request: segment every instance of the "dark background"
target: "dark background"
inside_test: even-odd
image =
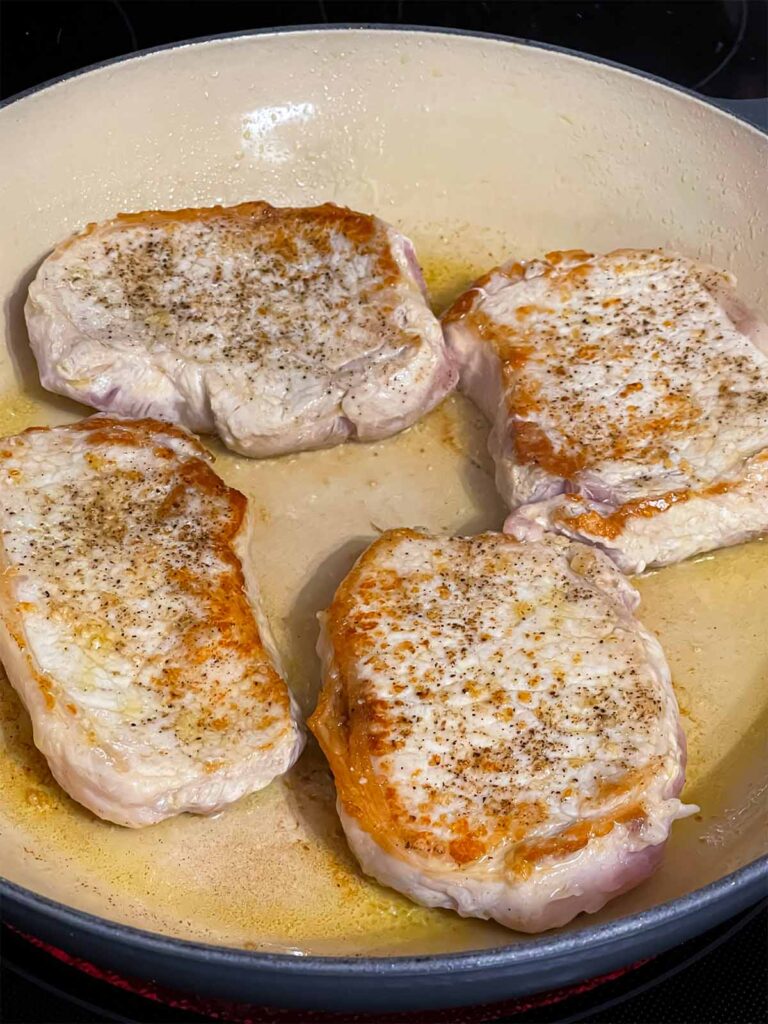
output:
[[[2,16],[1,90],[5,97],[73,69],[139,49],[204,35],[275,26],[332,22],[370,22],[444,26],[501,33],[583,50],[656,74],[711,96],[748,98],[766,96],[766,39],[768,35],[768,5],[760,0],[720,0],[676,2],[579,2],[575,0],[479,2],[456,0],[375,0],[368,2],[329,0],[281,0],[254,2],[191,0],[48,2],[41,0],[8,0],[0,5]]]
[[[767,111],[759,99],[768,95],[768,4],[759,0],[711,0],[707,2],[579,2],[573,0],[486,2],[387,0],[354,3],[334,0],[281,0],[277,2],[238,2],[198,0],[89,0],[85,1],[7,0],[0,4],[0,95],[6,97],[83,66],[141,49],[205,35],[284,25],[364,22],[444,26],[505,34],[581,50],[644,70],[713,97],[754,101],[750,116]],[[554,1006],[506,1017],[520,1024],[587,1021],[599,1024],[757,1024],[768,1019],[768,914],[764,909],[731,923],[585,995],[578,995]],[[17,935],[4,931],[0,936],[0,1020],[12,1024],[119,1020],[169,1022],[211,1020],[192,1010],[182,1011],[117,990],[53,959]]]

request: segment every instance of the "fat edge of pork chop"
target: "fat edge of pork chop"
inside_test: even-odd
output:
[[[125,416],[154,416],[202,433],[217,433],[228,447],[247,456],[262,457],[334,445],[348,439],[371,441],[398,433],[436,405],[455,387],[458,376],[447,353],[441,328],[426,302],[424,285],[411,241],[380,219],[329,204],[312,208],[275,208],[262,201],[232,207],[130,214],[89,228],[61,244],[43,263],[30,287],[25,311],[30,339],[44,387],[95,408]]]
[[[338,791],[337,809],[350,847],[366,873],[424,905],[496,921],[519,931],[537,932],[565,924],[580,912],[594,912],[650,875],[660,863],[672,822],[695,811],[677,799],[684,783],[685,745],[667,663],[658,641],[633,617],[640,596],[602,552],[551,535],[541,544],[523,544],[499,534],[452,540],[400,529],[382,537],[362,557],[322,616],[318,649],[323,665],[323,692],[310,724],[332,766]]]
[[[637,572],[759,536],[768,529],[768,326],[735,295],[733,276],[676,255],[656,251],[620,250],[600,258],[578,250],[552,254],[528,264],[510,261],[482,278],[442,316],[447,342],[460,367],[462,390],[480,407],[492,424],[488,445],[495,462],[497,487],[512,511],[504,528],[520,538],[537,539],[548,529],[602,547],[625,572]]]
[[[210,814],[264,786],[293,766],[305,743],[297,707],[281,675],[279,657],[263,610],[248,540],[251,524],[244,497],[224,484],[209,466],[210,454],[182,429],[151,420],[133,421],[97,416],[67,427],[34,429],[2,440],[0,455],[2,541],[0,545],[0,656],[9,679],[30,715],[35,743],[64,791],[100,817],[126,827],[142,827],[183,812]]]

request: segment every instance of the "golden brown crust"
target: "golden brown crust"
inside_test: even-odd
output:
[[[441,323],[444,325],[461,320],[469,314],[482,289],[495,277],[501,275],[512,281],[519,280],[523,277],[525,268],[523,263],[516,262],[511,264],[505,264],[497,267],[480,276],[441,316]]]
[[[592,536],[613,540],[621,536],[628,522],[633,519],[649,519],[665,512],[676,504],[684,503],[695,498],[709,498],[725,494],[737,488],[742,483],[740,479],[721,481],[703,488],[688,488],[625,502],[609,513],[602,514],[593,509],[585,512],[575,512],[559,508],[554,515],[554,522],[570,530]],[[579,494],[569,494],[565,498],[583,505],[584,500]]]
[[[494,534],[466,540],[441,541],[409,528],[387,532],[364,553],[338,589],[325,618],[325,634],[332,651],[317,709],[308,723],[331,765],[342,807],[387,853],[406,860],[411,854],[431,857],[450,865],[467,866],[483,860],[505,843],[514,847],[512,871],[528,872],[538,860],[567,855],[612,830],[615,824],[642,820],[642,781],[663,767],[645,762],[642,772],[628,768],[609,782],[598,774],[597,790],[581,806],[588,819],[545,839],[536,838],[551,816],[550,795],[534,799],[513,787],[499,789],[494,781],[513,771],[518,752],[541,760],[542,777],[548,777],[546,743],[551,728],[552,750],[558,750],[558,709],[558,689],[569,684],[560,668],[553,672],[556,682],[545,683],[536,648],[545,635],[534,632],[505,633],[536,611],[522,600],[508,605],[509,621],[495,637],[484,634],[479,620],[455,632],[455,624],[433,614],[430,602],[415,604],[423,582],[437,601],[452,601],[449,619],[462,613],[449,587],[467,587],[468,615],[481,586],[500,587],[509,569],[504,549],[520,547],[513,538]],[[452,685],[457,663],[435,660],[430,654],[431,637],[439,637],[444,627],[490,651],[507,645],[530,644],[521,654],[530,658],[523,677],[497,679],[493,670]],[[458,684],[468,710],[488,708],[490,717],[465,747],[460,740],[443,754],[423,755],[424,732],[415,741],[411,716],[425,714],[430,722],[450,721]],[[402,576],[392,566],[407,541],[430,544],[432,570],[408,567]],[[639,715],[642,701],[651,720],[659,709],[637,678],[637,693],[626,692],[624,711],[616,704],[614,714]],[[529,728],[517,709],[531,705],[532,695],[541,733],[517,746],[516,730]],[[462,581],[464,551],[455,551],[456,544],[474,545],[472,577]],[[597,708],[611,705],[610,686],[583,696]],[[411,765],[412,780],[396,773],[393,760],[404,747],[414,754],[396,763]],[[498,731],[497,745],[485,746],[485,728]],[[447,774],[435,789],[430,775],[444,768]],[[466,785],[480,787],[474,796],[457,792]],[[418,798],[408,796],[411,781],[419,791]],[[559,790],[557,801],[569,794]],[[606,629],[614,628],[609,614]]]
[[[405,395],[412,386],[431,401],[431,381],[443,388],[437,358],[445,362],[439,328],[423,301],[405,240],[380,219],[329,203],[309,208],[277,208],[260,201],[236,206],[121,214],[109,221],[92,225],[60,246],[44,264],[31,291],[30,315],[38,358],[46,359],[52,341],[48,332],[59,317],[75,326],[66,343],[68,375],[62,376],[60,363],[46,371],[54,389],[99,407],[131,413],[148,407],[127,376],[115,397],[104,398],[90,375],[95,352],[121,377],[129,365],[144,365],[161,387],[153,407],[181,400],[174,413],[199,430],[219,430],[227,443],[251,455],[322,444],[368,430],[367,423],[341,420],[343,398],[377,352],[371,372],[392,395],[391,410],[408,420],[415,398]],[[271,403],[250,405],[247,417],[233,411],[257,395],[283,395],[292,415],[272,415]],[[368,399],[359,415],[386,424],[400,420]],[[321,402],[308,402],[306,380],[314,381]],[[196,385],[191,391],[184,367],[194,368]],[[428,360],[414,354],[435,345]],[[210,375],[212,365],[220,368],[223,380]],[[444,387],[454,380],[448,367]]]
[[[154,420],[126,420],[97,416],[64,428],[34,428],[6,441],[2,464],[15,457],[28,434],[88,434],[85,461],[93,475],[67,492],[73,505],[63,539],[69,560],[61,562],[61,542],[54,535],[46,546],[38,542],[30,570],[51,580],[45,598],[45,614],[78,646],[106,645],[144,670],[142,686],[153,693],[152,706],[162,711],[185,747],[209,732],[234,735],[243,730],[266,730],[282,721],[290,728],[290,704],[287,688],[273,665],[254,616],[235,543],[244,525],[247,503],[245,495],[225,484],[208,464],[212,457],[194,437],[178,427]],[[176,622],[172,643],[157,653],[144,649],[139,638],[147,627],[143,602],[158,600],[157,615]],[[22,638],[20,613],[6,623],[32,674],[38,681],[50,709],[57,698],[57,681],[38,671]],[[111,554],[115,563],[129,556],[140,576],[143,565],[151,567],[152,594],[143,582],[112,579],[103,569]],[[141,472],[121,465],[118,453],[126,449],[144,451],[150,458],[139,464],[152,468]],[[84,579],[91,570],[98,574],[99,590],[84,588]],[[207,772],[226,765],[225,759],[207,764]],[[282,740],[272,731],[271,742]],[[183,447],[168,446],[181,440]]]
[[[538,467],[555,477],[570,479],[582,471],[621,461],[664,467],[688,438],[718,429],[718,424],[733,419],[742,421],[759,410],[765,397],[760,370],[741,348],[732,351],[719,317],[717,291],[729,276],[657,250],[620,249],[598,257],[582,250],[556,251],[527,264],[505,265],[489,272],[442,317],[445,325],[460,320],[496,352],[502,366],[506,410],[511,421],[510,442],[517,464]],[[487,311],[489,303],[479,290],[500,277],[525,284],[518,292],[512,289],[502,313]],[[715,376],[724,381],[719,392],[702,405],[698,393],[709,394],[705,382]],[[686,387],[682,382],[700,380],[702,387]],[[519,293],[521,305],[509,309]]]
[[[169,228],[182,224],[228,223],[239,229],[258,231],[264,245],[282,253],[288,260],[296,256],[296,237],[311,239],[317,249],[330,251],[328,237],[331,230],[338,232],[356,245],[373,245],[383,226],[376,218],[329,202],[313,207],[275,207],[264,201],[257,200],[226,207],[221,205],[168,211],[154,210],[118,214],[109,222],[90,222],[83,230],[61,244],[57,250],[60,254],[80,240],[89,236],[132,227]],[[387,246],[382,244],[378,267],[384,284],[397,279],[399,269]]]
[[[213,462],[213,456],[193,434],[181,427],[170,423],[149,417],[137,420],[132,420],[104,415],[96,415],[70,425],[68,429],[91,433],[90,441],[94,445],[115,443],[126,446],[135,446],[154,447],[158,455],[157,446],[152,443],[158,437],[174,438],[185,442],[194,450],[197,456],[209,462]],[[51,428],[33,428],[28,430],[46,430]],[[170,450],[166,449],[166,457],[171,457]]]
[[[385,790],[373,768],[371,757],[377,744],[376,729],[381,710],[375,703],[363,699],[356,684],[355,662],[366,639],[359,640],[358,625],[349,621],[355,605],[355,592],[385,543],[394,546],[400,538],[421,536],[417,531],[403,528],[391,531],[366,550],[337,590],[327,615],[326,630],[333,647],[337,679],[327,678],[320,693],[316,709],[306,724],[317,739],[333,771],[339,796],[347,812],[363,823],[367,831],[390,852],[417,839],[413,829],[402,829],[398,820],[405,814],[394,789]]]
[[[609,816],[579,821],[550,838],[521,844],[515,847],[511,853],[509,866],[515,875],[522,879],[528,878],[537,863],[548,858],[561,858],[577,852],[585,847],[593,840],[608,835],[618,824],[633,828],[639,828],[646,819],[645,812],[640,804],[632,803],[623,806],[615,811]]]

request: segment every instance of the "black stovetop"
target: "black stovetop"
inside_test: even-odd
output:
[[[373,22],[445,26],[507,34],[578,49],[648,71],[713,97],[751,99],[768,96],[768,3],[743,0],[708,2],[439,2],[337,2],[333,0],[282,0],[278,2],[137,2],[112,0],[80,2],[38,2],[6,0],[0,8],[0,93],[3,98],[79,67],[148,47],[215,33],[292,24]],[[755,910],[593,991],[509,1019],[521,1024],[578,1021],[644,1024],[751,1024],[768,1019],[768,910]],[[0,933],[0,1019],[8,1024],[107,1021],[193,1022],[211,1019],[122,991],[62,963],[14,933]]]

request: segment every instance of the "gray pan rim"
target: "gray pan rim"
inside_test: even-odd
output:
[[[619,943],[647,931],[663,929],[667,924],[702,913],[736,893],[752,893],[756,903],[768,888],[768,853],[700,889],[637,914],[604,924],[512,945],[456,953],[415,956],[347,957],[267,953],[196,942],[164,935],[109,920],[59,903],[0,877],[0,909],[4,899],[22,909],[98,939],[122,943],[146,953],[171,954],[189,960],[257,970],[262,968],[279,974],[303,976],[405,977],[442,974],[447,969],[465,974],[501,967],[572,956],[581,952]],[[209,35],[152,47],[102,61],[48,80],[0,102],[0,110],[55,85],[99,69],[159,52],[220,40],[281,34],[344,31],[418,32],[485,39],[563,54],[596,64],[611,67],[655,83],[688,96],[731,117],[757,133],[768,137],[768,132],[689,89],[649,73],[636,70],[622,64],[563,47],[499,34],[428,26],[352,23],[287,26]]]

